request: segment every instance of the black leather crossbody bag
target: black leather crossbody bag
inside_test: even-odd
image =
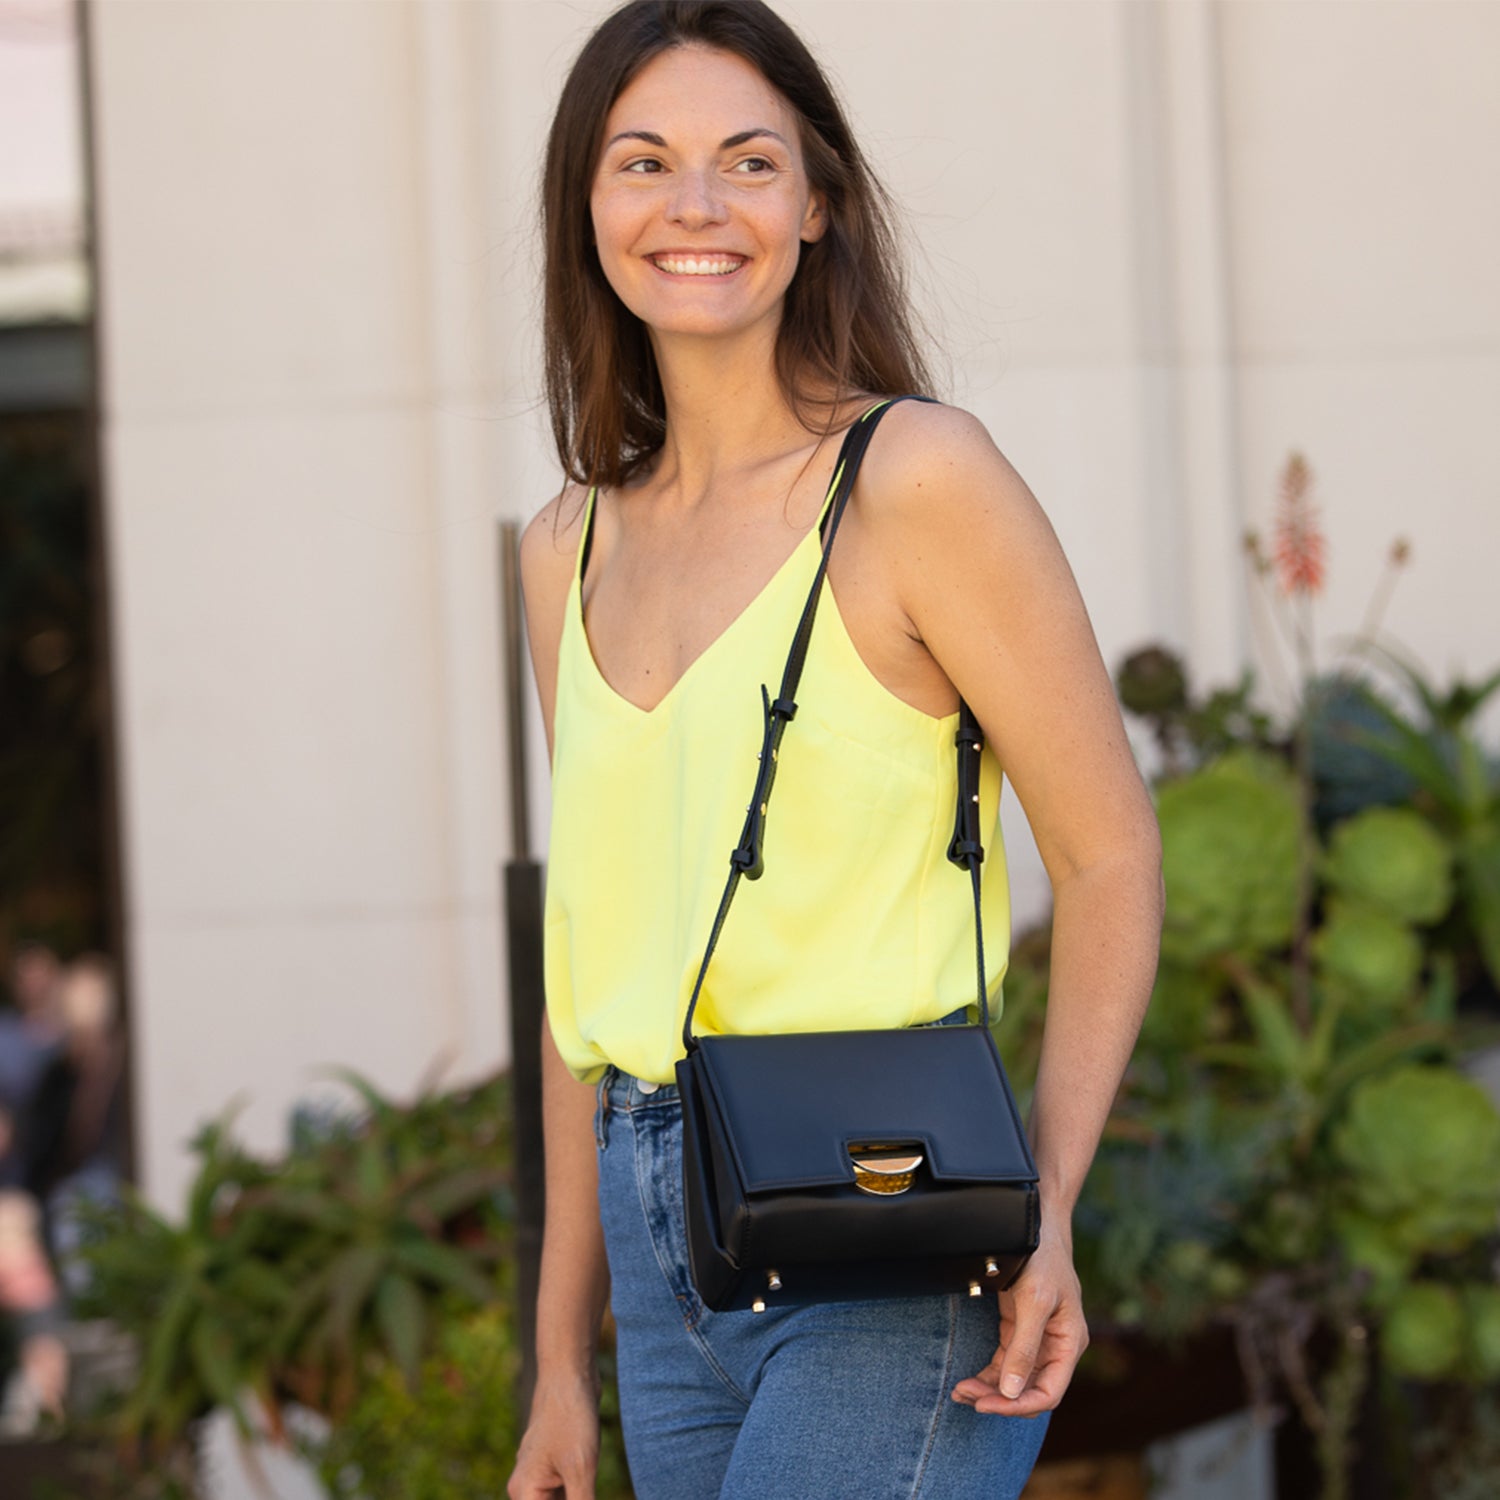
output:
[[[990,1027],[982,930],[978,790],[982,732],[966,703],[959,706],[957,811],[949,860],[970,875],[975,919],[979,1022],[896,1029],[753,1035],[693,1035],[692,1024],[703,982],[740,878],[759,879],[763,872],[763,835],[783,734],[797,712],[795,697],[836,532],[865,450],[886,405],[870,410],[851,428],[841,450],[820,564],[798,626],[775,701],[763,686],[763,740],[754,792],[683,1025],[685,1056],[675,1067],[683,1109],[684,1192],[690,1267],[698,1293],[711,1310],[754,1309],[810,1302],[997,1291],[1012,1284],[1039,1242],[1037,1170]]]

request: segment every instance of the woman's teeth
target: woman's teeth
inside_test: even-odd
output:
[[[717,276],[730,274],[743,264],[743,258],[709,257],[670,257],[658,256],[653,258],[653,263],[660,269],[673,275],[698,275]]]

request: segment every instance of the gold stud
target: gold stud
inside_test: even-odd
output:
[[[766,1305],[763,1299],[757,1298],[752,1302],[752,1312],[757,1314],[765,1312]]]
[[[1000,1272],[995,1258],[991,1257],[986,1259],[985,1264],[985,1274],[989,1277],[997,1276]]]
[[[772,1291],[778,1291],[782,1289],[782,1279],[779,1274],[775,1269],[770,1269],[767,1274],[768,1278],[768,1288]]]
[[[971,1281],[969,1285],[969,1295],[976,1298],[982,1294],[981,1284],[977,1281]]]
[[[971,798],[971,801],[977,804],[980,800],[978,794],[974,794]]]

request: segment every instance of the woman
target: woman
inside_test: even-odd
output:
[[[538,1316],[538,1388],[509,1492],[515,1500],[592,1495],[599,1429],[594,1351],[607,1299],[614,1309],[627,1457],[640,1500],[1016,1496],[1088,1338],[1071,1251],[1070,1214],[1134,1041],[1153,976],[1161,898],[1156,827],[1072,576],[1033,496],[973,417],[943,405],[881,400],[925,390],[879,194],[824,78],[793,32],[762,4],[636,0],[605,20],[573,65],[550,133],[544,188],[549,401],[568,484],[528,528],[521,553],[529,629],[554,768],[544,1053],[547,1212]],[[768,827],[765,876],[738,898],[698,1010],[699,1031],[918,1024],[938,1019],[971,995],[973,911],[965,878],[929,872],[952,823],[954,709],[962,693],[988,736],[981,814],[995,827],[1001,764],[1027,809],[1056,894],[1053,984],[1030,1130],[1041,1178],[1043,1239],[1021,1278],[999,1299],[922,1298],[746,1313],[705,1312],[687,1274],[681,1216],[680,1111],[672,1081],[681,1024],[761,744],[759,684],[775,683],[815,567],[836,452],[851,422],[880,419],[843,521],[780,763],[777,798],[804,811]],[[1008,907],[997,846],[985,866],[986,936],[1003,954]]]

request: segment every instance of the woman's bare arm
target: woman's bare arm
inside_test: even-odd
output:
[[[906,403],[891,411],[857,491],[858,525],[893,578],[908,630],[972,707],[1029,817],[1054,893],[1053,957],[1044,1038],[1030,1126],[1041,1182],[1043,1243],[1015,1288],[1002,1297],[1003,1343],[992,1366],[954,1392],[983,1411],[1029,1414],[1055,1407],[1088,1340],[1072,1260],[1071,1216],[1137,1036],[1154,978],[1162,909],[1159,838],[1153,808],[1131,753],[1112,688],[1081,598],[1055,535],[1031,492],[976,419],[957,409]]]
[[[530,1419],[508,1490],[511,1500],[593,1500],[598,1450],[598,1392],[596,1350],[608,1293],[608,1274],[597,1200],[597,1161],[593,1130],[595,1089],[574,1079],[559,1055],[548,1026],[542,1028],[542,1057],[546,1206],[537,1314],[537,1382]],[[521,570],[529,638],[549,749],[552,745],[559,642],[578,538],[578,495],[571,490],[545,508],[528,526],[521,545]]]

